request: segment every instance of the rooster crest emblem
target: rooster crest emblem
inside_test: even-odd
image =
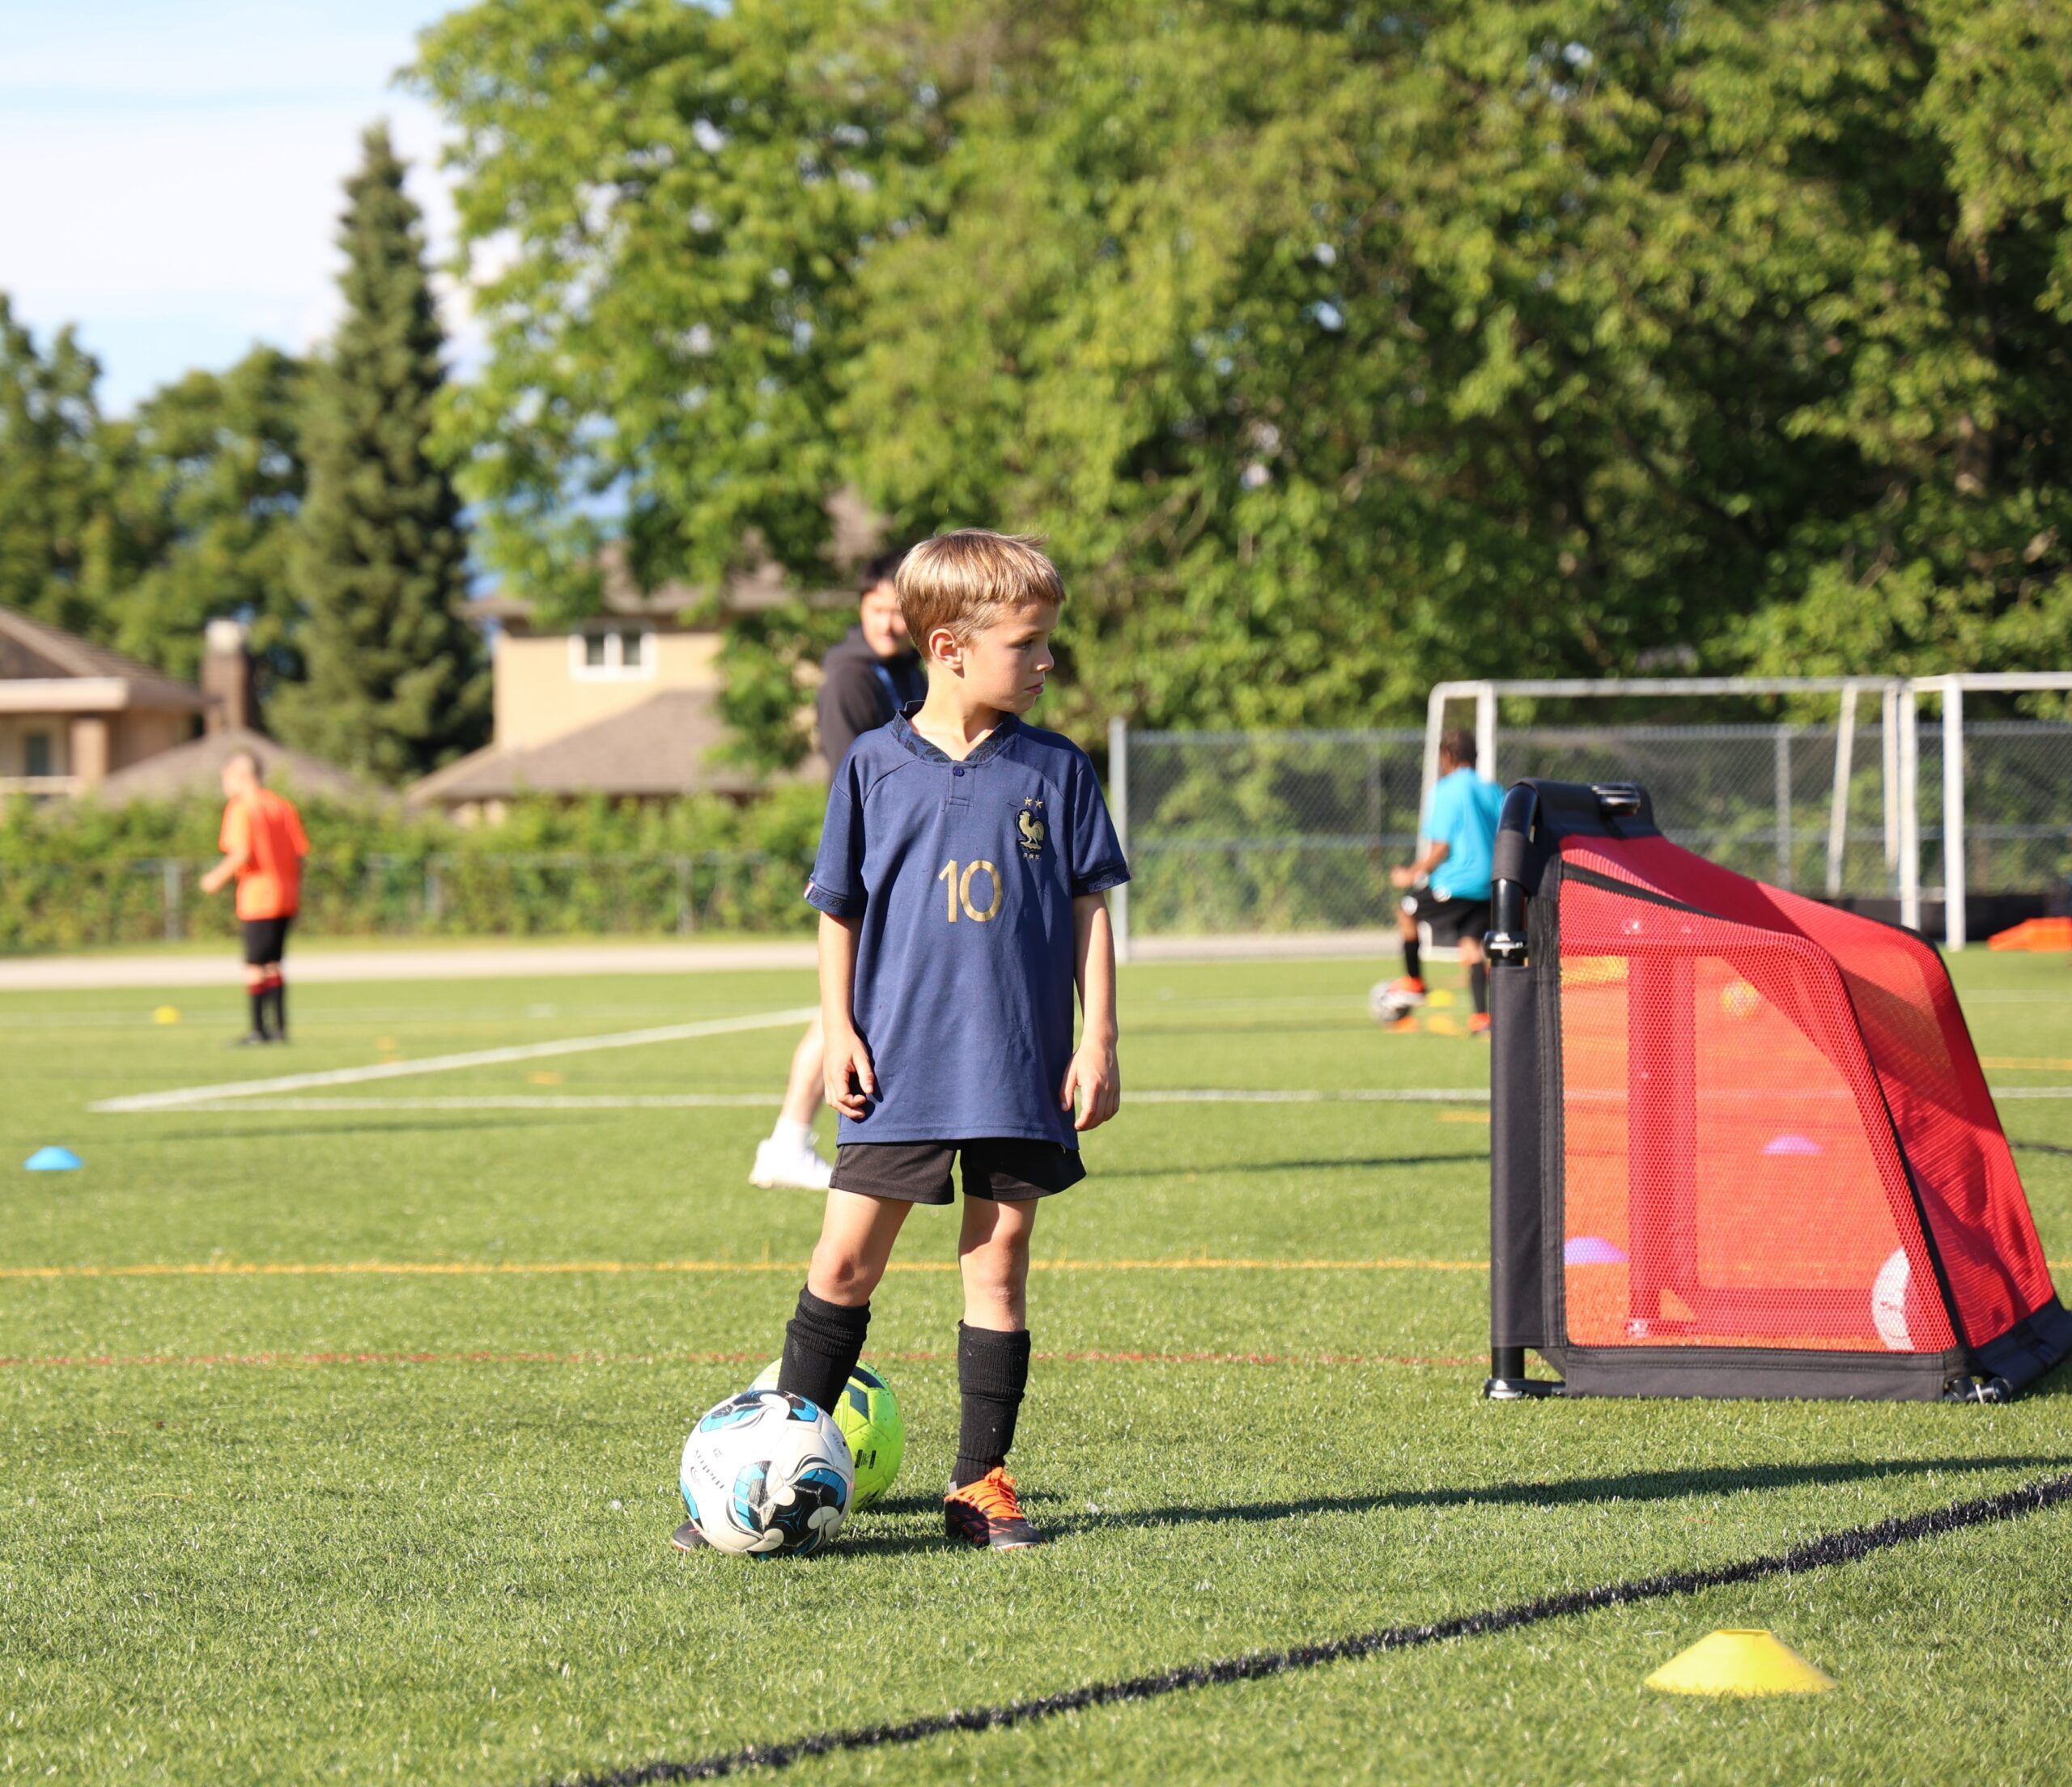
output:
[[[1034,809],[1041,805],[1040,802],[1025,801],[1022,809],[1015,817],[1022,847],[1025,854],[1032,858],[1041,851],[1047,835],[1047,826]]]

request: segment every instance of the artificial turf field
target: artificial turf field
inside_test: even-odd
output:
[[[1037,1360],[1013,1465],[1050,1546],[995,1556],[946,1547],[936,1502],[955,1437],[953,1212],[917,1212],[876,1306],[870,1352],[900,1394],[911,1447],[894,1496],[816,1560],[761,1562],[672,1551],[677,1453],[690,1422],[775,1352],[817,1225],[818,1199],[744,1182],[796,1036],[789,1025],[307,1091],[293,1107],[89,1114],[88,1102],[138,1093],[780,1011],[812,1000],[805,974],[350,985],[296,990],[291,1050],[229,1052],[238,997],[107,992],[0,995],[0,1780],[540,1783],[932,1714],[1756,1555],[2072,1470],[2072,1368],[2010,1407],[1617,1402],[1485,1404],[1487,1108],[1472,1102],[1131,1102],[1146,1089],[1472,1089],[1487,1083],[1481,1042],[1376,1030],[1364,991],[1391,963],[1281,961],[1124,970],[1122,1116],[1088,1140],[1090,1180],[1045,1209],[1030,1301]],[[1013,1728],[801,1760],[783,1778],[809,1781],[2061,1781],[2072,1769],[2072,1505],[1815,1570]],[[2072,1085],[2072,965],[1966,953],[1955,974],[1996,1086]],[[1713,1628],[1769,1625],[1840,1682],[1820,1696],[1730,1702],[1653,1695],[1641,1678]],[[2002,1103],[2057,1282],[2072,1288],[2072,1098]],[[481,1100],[758,1095],[762,1107],[490,1108]],[[84,1171],[30,1174],[11,1165],[49,1141],[75,1148]]]

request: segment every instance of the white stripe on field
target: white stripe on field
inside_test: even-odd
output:
[[[365,1113],[415,1111],[767,1109],[779,1098],[777,1093],[635,1094],[466,1095],[387,1097],[294,1097],[264,1096],[260,1089],[282,1085],[284,1081],[246,1082],[245,1088],[202,1088],[104,1101],[89,1108],[103,1114],[220,1112]],[[1488,1088],[1323,1089],[1164,1089],[1125,1092],[1125,1104],[1488,1103]],[[379,1068],[340,1070],[361,1079],[392,1076],[397,1072],[426,1072],[516,1057],[509,1051],[480,1051],[473,1055],[418,1063],[383,1063]],[[665,1032],[628,1033],[626,1038],[574,1039],[570,1044],[538,1046],[567,1053],[580,1047],[631,1046],[633,1041],[675,1040],[686,1027],[673,1027]],[[2072,1099],[2072,1085],[1988,1089],[2001,1099]],[[793,1012],[732,1022],[735,1029],[802,1021]],[[290,1076],[308,1083],[342,1083],[321,1076]],[[720,1034],[708,1028],[693,1034]]]
[[[757,1108],[768,1110],[781,1101],[780,1093],[730,1094],[469,1095],[387,1097],[253,1097],[193,1101],[176,1106],[159,1106],[142,1114],[185,1114],[198,1112],[364,1112]]]
[[[1124,1090],[1123,1103],[1255,1103],[1488,1101],[1490,1091],[1486,1088],[1363,1089],[1335,1090],[1306,1089],[1184,1089]]]
[[[377,1063],[358,1067],[131,1095],[96,1102],[87,1108],[98,1114],[136,1113],[193,1106],[202,1103],[338,1085],[347,1085],[418,1075],[804,1024],[817,1014],[817,1008],[802,1008],[715,1020],[472,1051],[413,1060]]]
[[[769,1108],[779,1099],[777,1093],[713,1094],[614,1094],[464,1095],[410,1097],[202,1097],[197,1094],[177,1105],[114,1101],[92,1108],[105,1112],[117,1109],[136,1114],[233,1111],[299,1113],[410,1111],[641,1110]],[[1125,1094],[1125,1104],[1151,1103],[1487,1102],[1487,1089],[1386,1089],[1261,1090],[1205,1089],[1143,1090]]]

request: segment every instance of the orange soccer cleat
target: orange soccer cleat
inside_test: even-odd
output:
[[[1021,1548],[1042,1543],[1042,1535],[1025,1517],[1020,1507],[1013,1479],[998,1466],[980,1479],[948,1492],[944,1499],[946,1535],[978,1547],[992,1549]]]
[[[1486,1035],[1491,1028],[1491,1017],[1488,1012],[1477,1012],[1471,1015],[1468,1020],[1467,1030],[1470,1035]]]

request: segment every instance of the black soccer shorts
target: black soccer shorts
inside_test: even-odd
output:
[[[1026,1200],[1062,1192],[1086,1177],[1078,1151],[1054,1142],[1019,1138],[983,1138],[949,1142],[840,1144],[830,1181],[834,1190],[935,1206],[953,1203],[953,1160],[961,1155],[965,1196],[1002,1201]]]
[[[1479,942],[1491,924],[1491,903],[1488,899],[1438,898],[1428,889],[1416,889],[1404,895],[1402,908],[1416,921],[1429,927],[1433,947],[1456,944],[1467,936]]]
[[[249,966],[263,966],[282,961],[292,915],[241,921],[240,927],[244,962]]]

